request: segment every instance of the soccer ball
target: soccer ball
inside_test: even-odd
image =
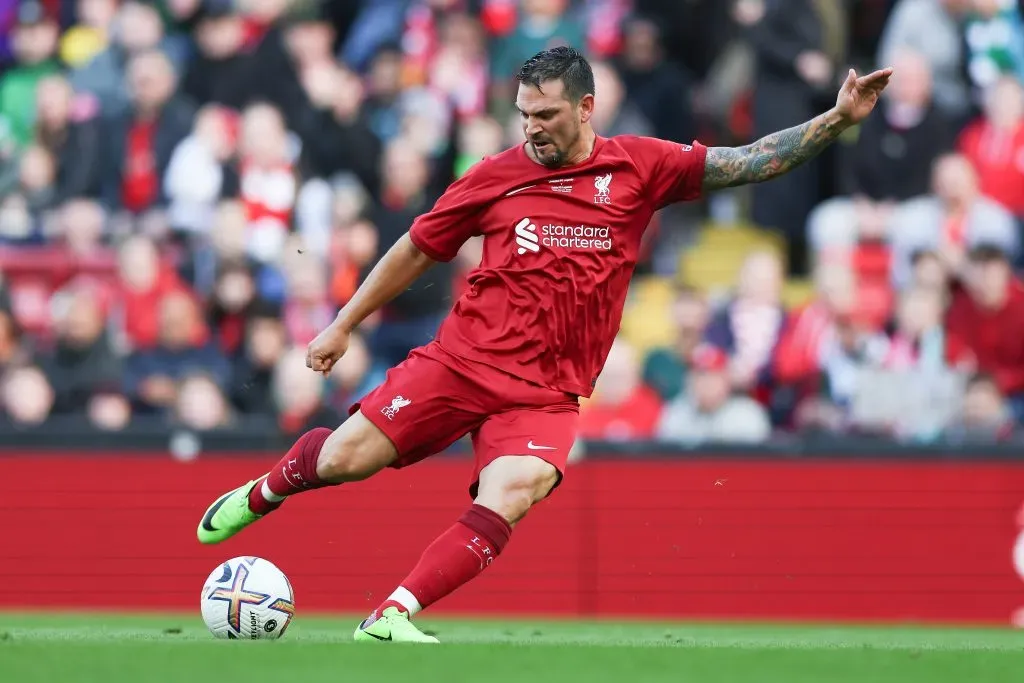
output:
[[[294,615],[294,596],[291,584],[285,574],[268,560],[252,556],[243,556],[228,560],[211,572],[203,587],[201,597],[201,611],[205,624],[215,637],[225,639],[278,639],[284,634]]]

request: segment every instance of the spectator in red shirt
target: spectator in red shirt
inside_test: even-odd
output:
[[[661,400],[656,392],[641,381],[640,362],[633,346],[619,337],[614,343],[596,385],[593,397],[584,404],[580,412],[580,438],[587,439],[617,441],[628,440],[643,440],[653,438],[662,408]]]
[[[157,345],[153,348],[132,353],[125,362],[124,384],[129,395],[145,411],[173,408],[177,400],[179,383],[192,374],[199,373],[213,378],[222,390],[228,383],[230,367],[215,344],[211,341],[197,302],[189,292],[177,291],[166,296],[158,304],[159,336]]]
[[[815,274],[815,299],[790,315],[777,345],[774,358],[773,375],[777,381],[787,384],[800,384],[816,381],[822,368],[823,359],[840,334],[840,330],[849,328],[855,316],[856,308],[856,277],[849,267],[835,266],[829,267],[819,266]]]
[[[295,155],[291,145],[292,138],[281,111],[269,104],[254,104],[246,109],[242,115],[239,154],[240,195],[247,214],[247,246],[250,257],[262,263],[272,263],[282,251],[290,232],[300,180],[295,165]]]
[[[979,370],[992,374],[1001,391],[1008,396],[1016,412],[1024,406],[1024,307],[1024,284],[1013,276],[1008,256],[997,247],[983,245],[971,250],[962,284],[955,293],[945,322],[951,340],[959,340],[972,352]]]
[[[960,136],[958,145],[962,153],[969,158],[978,173],[981,191],[987,196],[997,201],[1019,218],[1024,218],[1024,86],[1012,77],[1005,77],[996,83],[986,94],[984,116],[969,124]]]
[[[156,246],[150,239],[136,235],[125,242],[118,253],[120,315],[128,346],[134,350],[153,348],[157,343],[159,332],[159,304],[166,296],[186,289],[174,270],[161,263]]]
[[[128,67],[128,78],[132,104],[131,110],[114,117],[109,123],[108,137],[105,141],[106,167],[103,179],[103,198],[108,207],[122,208],[133,214],[139,214],[163,204],[166,200],[160,180],[165,175],[174,149],[191,131],[194,112],[193,106],[175,95],[177,80],[173,65],[163,53],[153,50],[134,56]]]

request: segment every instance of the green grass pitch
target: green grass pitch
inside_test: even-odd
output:
[[[46,614],[0,613],[0,680],[15,683],[224,683],[228,681],[299,681],[306,683],[361,681],[414,681],[418,683],[546,683],[652,682],[833,683],[996,683],[1024,681],[1024,633],[1008,630],[933,628],[734,624],[422,619],[420,624],[444,641],[440,646],[351,643],[351,633],[359,617],[342,619],[299,615],[283,639],[275,642],[218,641],[209,636],[197,615]]]

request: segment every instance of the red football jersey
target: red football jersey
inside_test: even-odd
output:
[[[654,212],[670,203],[699,198],[707,149],[701,144],[686,145],[640,136],[598,137],[588,161],[569,167],[549,169],[529,159],[522,144],[481,161],[450,186],[430,212],[417,218],[410,230],[413,244],[436,261],[451,261],[469,237],[484,235],[481,264],[468,275],[468,287],[440,328],[437,340],[450,353],[493,366],[516,377],[575,395],[589,396],[620,326],[622,312],[644,232]]]

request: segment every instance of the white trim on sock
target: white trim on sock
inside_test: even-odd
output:
[[[396,602],[403,606],[408,612],[411,617],[423,609],[418,600],[410,591],[405,588],[400,586],[389,596],[388,600]]]
[[[282,502],[286,496],[280,496],[274,493],[269,487],[267,478],[264,480],[261,487],[261,494],[266,501],[272,503]]]

